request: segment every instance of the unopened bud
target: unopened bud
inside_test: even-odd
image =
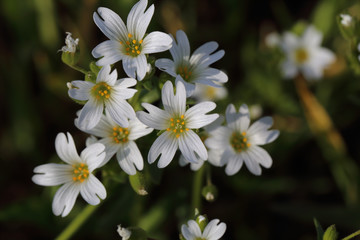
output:
[[[202,193],[202,194],[205,199],[210,202],[214,201],[217,197],[218,193],[218,191],[215,185],[209,185],[204,187],[203,186]]]
[[[74,40],[71,36],[72,34],[68,32],[67,31],[67,35],[65,39],[65,43],[66,45],[62,47],[59,51],[63,52],[61,58],[64,63],[68,65],[73,66],[78,63],[80,55],[79,52],[79,48],[78,46],[79,40],[78,38]]]

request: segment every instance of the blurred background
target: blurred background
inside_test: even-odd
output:
[[[230,76],[226,86],[229,92],[228,98],[218,102],[217,112],[224,113],[227,104],[233,103],[238,107],[243,103],[260,105],[263,114],[274,117],[274,128],[281,131],[280,137],[273,143],[265,147],[274,160],[271,169],[263,169],[263,174],[259,177],[253,175],[244,167],[235,175],[230,177],[226,175],[223,168],[212,168],[212,181],[219,191],[219,197],[212,203],[202,200],[202,212],[212,219],[217,218],[228,225],[223,239],[315,239],[317,235],[312,218],[317,218],[324,228],[335,223],[340,236],[344,237],[360,228],[359,168],[360,164],[360,80],[348,63],[347,56],[350,52],[349,42],[341,36],[336,20],[337,15],[344,12],[359,13],[356,1],[341,0],[303,1],[277,0],[219,0],[158,0],[153,2],[156,10],[147,32],[157,30],[174,34],[180,28],[188,34],[192,51],[207,41],[217,41],[221,49],[225,49],[225,56],[212,66],[223,70]],[[70,132],[74,137],[78,150],[83,149],[87,135],[74,127],[73,121],[80,106],[70,100],[67,94],[67,82],[84,79],[83,75],[62,63],[60,49],[64,44],[65,32],[71,32],[74,38],[80,38],[81,59],[79,65],[87,69],[91,59],[91,50],[106,38],[93,22],[92,15],[99,6],[108,7],[119,14],[124,21],[136,0],[99,1],[95,0],[72,1],[68,0],[1,0],[0,5],[0,109],[1,113],[0,140],[1,162],[0,239],[51,239],[56,237],[87,204],[79,197],[70,215],[64,218],[54,216],[50,208],[56,188],[36,186],[31,180],[34,167],[50,162],[60,162],[55,153],[54,140],[58,132]],[[191,205],[193,172],[187,167],[182,168],[177,164],[177,154],[170,166],[163,170],[158,185],[154,185],[147,196],[139,196],[133,190],[119,168],[120,183],[112,183],[108,188],[108,197],[97,210],[74,235],[72,239],[120,239],[116,232],[116,225],[142,227],[155,239],[178,239],[181,224],[188,220]],[[336,53],[338,59],[326,72],[323,80],[308,86],[322,108],[326,110],[332,121],[332,132],[338,137],[332,142],[331,133],[317,131],[318,124],[311,125],[311,118],[305,112],[322,112],[317,108],[302,105],[293,81],[284,81],[280,75],[277,56],[264,45],[265,35],[271,32],[283,32],[289,30],[300,20],[313,24],[324,33],[323,45]],[[139,140],[145,158],[153,136]],[[116,66],[120,77],[125,77],[118,62]],[[169,52],[153,55],[158,57],[170,57]]]

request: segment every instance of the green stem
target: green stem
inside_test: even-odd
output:
[[[360,230],[357,231],[346,237],[341,240],[348,240],[356,236],[360,235]]]
[[[204,172],[205,168],[203,165],[199,170],[195,172],[193,185],[192,194],[192,208],[191,210],[193,215],[193,213],[194,209],[197,208],[201,213],[201,191],[203,180]]]
[[[138,81],[136,87],[137,91],[134,95],[129,101],[129,102],[134,109],[135,111],[140,110],[140,105],[139,100],[138,102],[141,93],[142,87],[142,81]]]
[[[75,70],[80,72],[84,74],[88,74],[88,71],[81,67],[75,65],[71,65],[67,64],[68,66]]]
[[[74,219],[72,221],[65,229],[56,239],[57,240],[65,240],[70,238],[84,223],[91,215],[97,208],[99,205],[89,205],[85,207],[79,215]]]

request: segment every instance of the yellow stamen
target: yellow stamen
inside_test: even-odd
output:
[[[128,33],[128,37],[131,38],[132,38],[132,34]]]

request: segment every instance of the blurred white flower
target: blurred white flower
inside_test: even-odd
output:
[[[351,16],[347,14],[340,14],[341,21],[340,19],[340,21],[343,26],[347,27],[351,26],[353,20]]]
[[[151,147],[148,156],[148,162],[152,163],[161,155],[157,165],[160,169],[166,167],[172,160],[178,147],[186,160],[190,162],[198,163],[200,159],[208,159],[207,151],[203,143],[200,138],[192,129],[197,129],[207,125],[214,121],[218,116],[218,114],[205,115],[216,107],[216,104],[210,101],[197,104],[186,110],[186,93],[184,85],[181,81],[177,81],[176,88],[176,94],[174,94],[174,90],[172,82],[167,80],[162,89],[162,101],[164,110],[158,108],[152,104],[142,103],[142,105],[149,113],[142,111],[137,112],[137,117],[146,125],[155,129],[164,131],[155,141]]]
[[[223,87],[222,84],[218,84],[220,85],[216,87],[202,84],[200,83],[195,83],[195,88],[194,92],[192,96],[193,97],[199,102],[206,101],[215,101],[223,99],[227,97],[228,93],[227,88]]]
[[[111,69],[108,64],[100,69],[95,84],[88,81],[77,80],[71,82],[72,88],[68,90],[68,93],[71,98],[82,101],[87,101],[82,110],[79,117],[78,123],[82,130],[90,130],[98,124],[103,113],[104,108],[107,115],[110,115],[116,123],[123,127],[128,127],[129,124],[128,119],[135,119],[136,116],[133,107],[125,100],[132,97],[137,90],[127,88],[135,85],[138,82],[132,78],[125,78],[117,80],[117,71],[115,70],[110,74]]]
[[[67,35],[65,39],[65,43],[66,45],[62,47],[59,51],[66,52],[75,53],[79,42],[79,40],[77,37],[75,40],[70,36],[73,35],[69,32],[66,32]]]
[[[271,47],[269,48],[278,47],[280,44],[281,40],[281,36],[276,32],[272,32],[268,34],[265,38],[265,42],[266,46]]]
[[[93,128],[89,130],[83,130],[79,124],[79,118],[75,119],[75,125],[81,130],[85,132],[101,138],[98,142],[104,144],[105,146],[106,157],[99,167],[105,165],[115,154],[118,162],[120,166],[127,174],[132,175],[136,174],[136,167],[139,171],[143,169],[143,158],[140,151],[136,145],[135,140],[148,134],[154,130],[146,126],[137,119],[129,120],[129,126],[125,128],[118,125],[110,116],[103,114],[98,124]],[[87,143],[92,143],[97,140],[95,138],[89,139],[88,137]]]
[[[280,48],[284,51],[285,55],[285,60],[282,62],[281,67],[284,78],[294,78],[300,73],[304,75],[305,79],[310,80],[320,79],[323,75],[323,70],[335,61],[335,56],[333,52],[326,48],[321,47],[320,45],[322,41],[322,33],[317,30],[312,26],[308,26],[305,30],[302,36],[299,37],[292,33],[288,32],[284,33],[280,46]]]
[[[249,109],[250,115],[250,119],[256,119],[258,118],[262,115],[263,111],[263,110],[261,106],[262,105],[256,104],[252,105],[250,105]]]
[[[190,57],[190,46],[189,41],[186,35],[182,30],[178,30],[176,34],[176,43],[174,38],[173,40],[173,44],[170,50],[173,60],[163,58],[155,61],[155,66],[161,70],[175,77],[180,74],[181,78],[178,79],[185,85],[187,97],[191,96],[195,89],[195,83],[200,83],[211,86],[219,87],[219,84],[224,83],[228,81],[228,76],[222,71],[208,66],[217,61],[223,57],[225,53],[224,50],[220,50],[214,53],[213,53],[218,47],[218,43],[213,41],[204,44],[195,50],[193,54]]]
[[[258,146],[273,142],[279,135],[279,130],[267,130],[272,126],[273,122],[272,117],[265,117],[260,119],[250,126],[250,119],[248,107],[244,104],[239,108],[239,113],[236,112],[234,105],[230,104],[226,110],[226,116],[227,126],[221,126],[211,132],[210,137],[204,142],[209,149],[223,151],[221,158],[221,164],[227,164],[225,171],[227,175],[233,175],[239,171],[244,162],[250,172],[256,175],[261,175],[261,165],[268,168],[272,165],[272,160],[269,154],[262,148]]]
[[[172,40],[169,35],[158,31],[152,32],[145,36],[146,31],[154,12],[154,5],[151,5],[145,12],[148,2],[147,0],[141,0],[132,7],[127,18],[127,24],[126,26],[121,18],[114,12],[108,8],[100,7],[93,15],[94,21],[101,31],[110,39],[99,44],[93,49],[92,54],[95,58],[100,58],[96,64],[102,66],[113,64],[121,60],[123,65],[124,70],[128,76],[140,80],[144,78],[148,69],[146,54],[156,53],[168,50],[172,44]]]
[[[183,236],[186,240],[195,240],[199,239],[204,240],[219,240],[224,234],[226,230],[226,224],[221,222],[221,224],[219,219],[212,219],[214,220],[210,221],[202,231],[199,225],[196,221],[192,220],[188,220],[187,224],[183,224],[181,227],[181,232]]]
[[[122,238],[122,240],[127,240],[129,239],[131,235],[131,231],[125,228],[121,227],[121,225],[118,225],[117,231]]]
[[[58,189],[54,197],[52,208],[54,214],[64,217],[69,214],[75,203],[75,201],[79,192],[85,201],[92,205],[96,205],[100,203],[100,199],[106,199],[106,191],[103,185],[92,173],[103,161],[105,157],[104,145],[100,143],[93,144],[87,147],[78,155],[72,136],[68,132],[67,139],[64,133],[59,133],[56,138],[55,143],[56,151],[58,155],[66,164],[59,164],[51,163],[38,166],[34,170],[35,175],[32,177],[32,181],[38,185],[47,186],[56,186],[62,184],[64,185]]]

